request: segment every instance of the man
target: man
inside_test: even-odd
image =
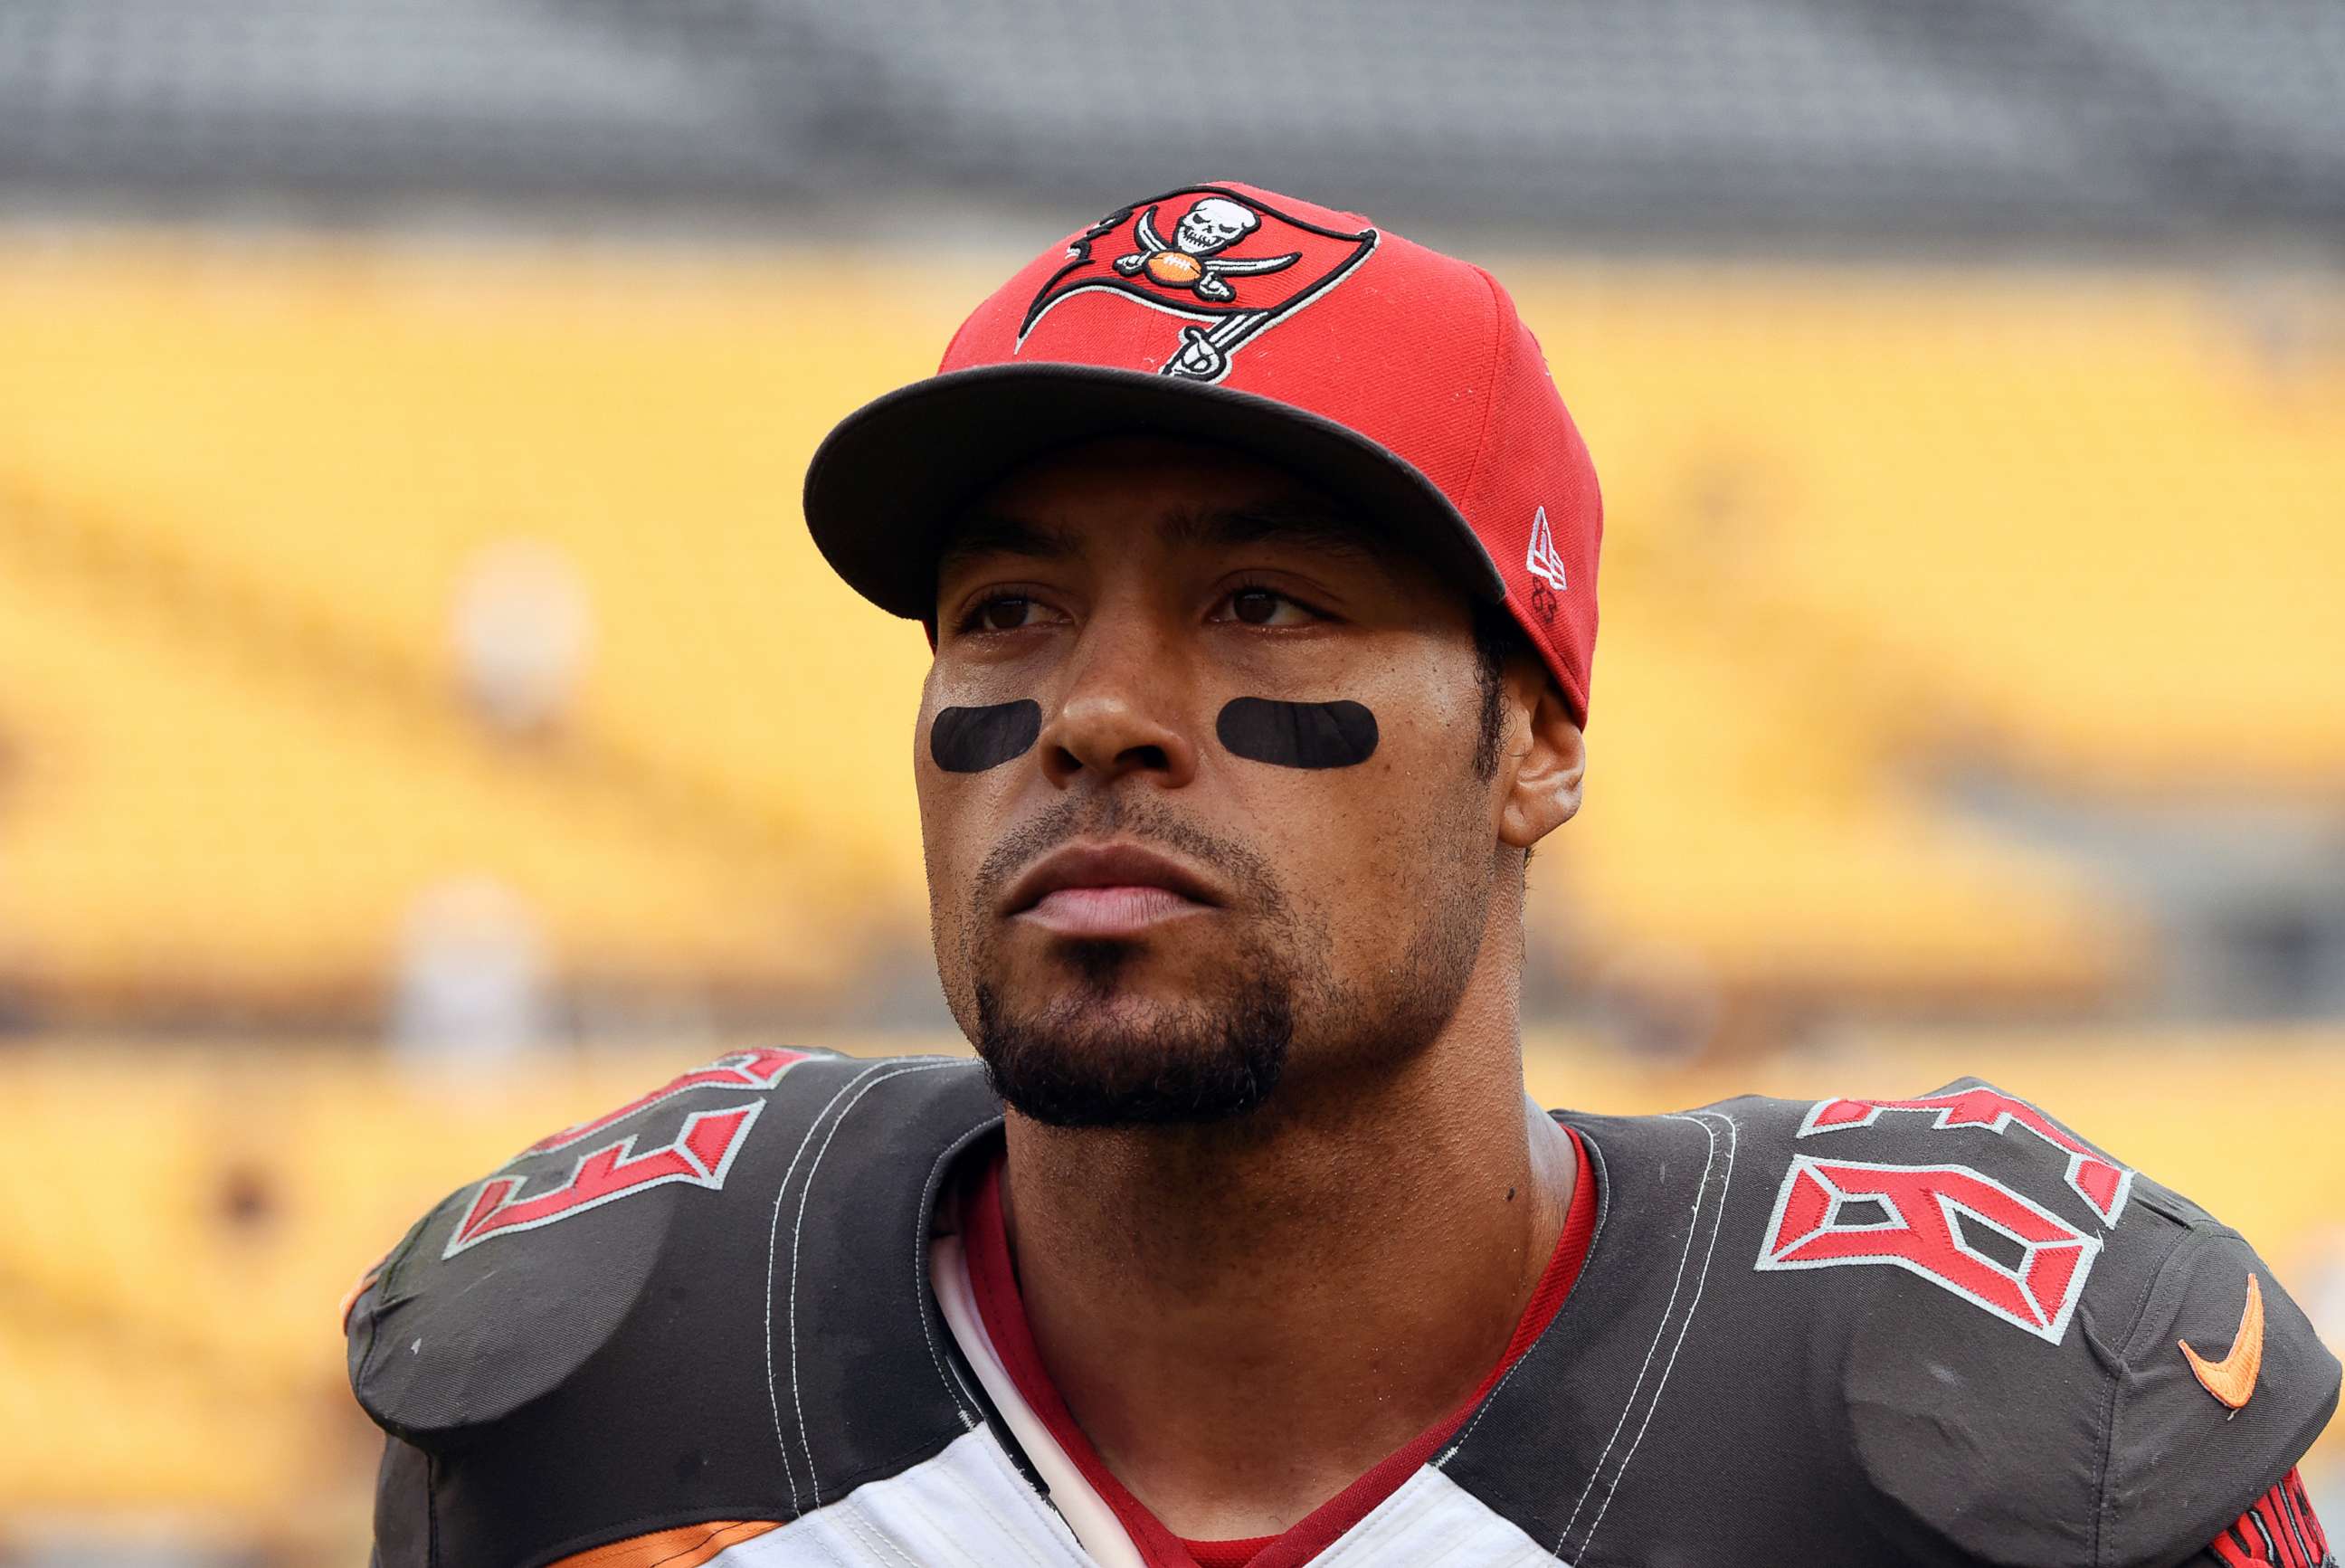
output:
[[[914,748],[938,959],[947,997],[983,1063],[740,1052],[538,1145],[424,1217],[358,1295],[348,1322],[358,1396],[387,1431],[377,1560],[391,1565],[1147,1564],[2028,1564],[2320,1563],[2327,1549],[2292,1468],[2333,1409],[2340,1369],[2237,1235],[2028,1105],[1972,1082],[1908,1101],[1745,1101],[1657,1119],[1541,1112],[1523,1098],[1517,1020],[1525,862],[1579,804],[1600,511],[1593,470],[1528,333],[1488,276],[1340,213],[1230,184],[1138,202],[1052,248],[976,311],[934,376],[850,416],[815,457],[806,503],[817,542],[849,584],[933,639]]]

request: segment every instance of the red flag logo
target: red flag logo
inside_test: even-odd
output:
[[[1020,343],[1055,304],[1079,291],[1108,290],[1161,311],[1204,324],[1179,328],[1179,351],[1169,357],[1161,373],[1207,382],[1222,380],[1237,348],[1339,281],[1373,251],[1380,236],[1373,227],[1348,232],[1299,219],[1232,189],[1200,185],[1118,209],[1079,236],[1069,247],[1069,260],[1038,291],[1019,330]]]

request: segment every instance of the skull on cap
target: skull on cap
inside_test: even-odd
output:
[[[1192,290],[1199,299],[1216,304],[1232,304],[1237,297],[1226,276],[1248,276],[1283,270],[1300,260],[1300,251],[1276,257],[1240,260],[1221,259],[1218,252],[1261,227],[1262,216],[1245,204],[1224,197],[1206,196],[1194,202],[1175,226],[1173,238],[1169,243],[1154,226],[1158,209],[1151,205],[1135,221],[1133,232],[1142,249],[1114,260],[1112,268],[1123,277],[1144,276],[1162,288]]]
[[[1182,251],[1201,258],[1218,252],[1260,226],[1260,216],[1248,208],[1229,199],[1210,197],[1197,201],[1177,223],[1172,241]]]

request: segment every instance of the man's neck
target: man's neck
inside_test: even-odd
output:
[[[1436,1044],[1387,1070],[1282,1090],[1256,1115],[1207,1126],[1101,1131],[1051,1129],[1011,1115],[1004,1203],[1023,1297],[1038,1349],[1055,1385],[1109,1467],[1171,1530],[1196,1540],[1276,1534],[1459,1405],[1500,1358],[1559,1237],[1572,1194],[1574,1162],[1568,1137],[1524,1098],[1512,1010],[1479,1027],[1463,1016]]]

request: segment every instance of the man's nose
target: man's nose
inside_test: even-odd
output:
[[[1146,628],[1107,626],[1096,621],[1081,635],[1071,682],[1038,739],[1043,770],[1051,782],[1064,789],[1087,776],[1104,784],[1132,775],[1144,775],[1160,787],[1180,788],[1194,778],[1198,753],[1182,721],[1182,683],[1173,651]]]

